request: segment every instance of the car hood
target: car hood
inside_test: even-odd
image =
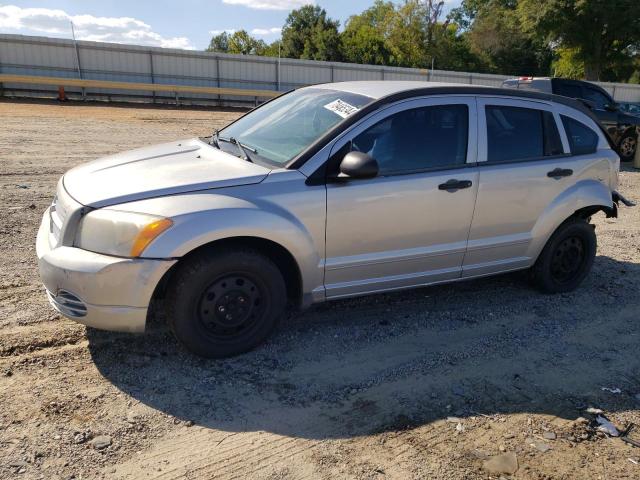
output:
[[[637,127],[640,126],[640,114],[634,114],[627,112],[620,112],[621,122],[621,123],[625,123],[633,125]]]
[[[71,196],[81,204],[95,208],[154,197],[202,190],[259,183],[269,174],[269,169],[234,156],[217,149],[198,139],[191,139],[141,148],[113,155],[76,167],[65,174],[63,178],[64,187]]]

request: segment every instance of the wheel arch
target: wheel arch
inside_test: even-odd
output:
[[[608,218],[617,216],[617,207],[613,200],[611,190],[601,182],[594,180],[583,180],[564,191],[550,203],[536,223],[532,231],[532,241],[530,245],[530,258],[534,261],[538,258],[544,247],[553,234],[563,223],[574,218],[581,218],[586,220],[602,210]]]
[[[298,306],[302,305],[303,291],[302,272],[298,263],[292,253],[282,245],[272,240],[253,236],[236,236],[218,239],[198,246],[185,254],[165,273],[156,287],[152,296],[152,300],[158,300],[164,298],[167,290],[171,283],[173,277],[185,260],[206,250],[219,249],[236,249],[247,248],[255,251],[265,256],[274,262],[282,274],[286,285],[288,298],[294,305]]]

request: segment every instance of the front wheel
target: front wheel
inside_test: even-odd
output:
[[[573,219],[561,224],[548,241],[531,271],[533,283],[545,293],[560,293],[572,291],[580,285],[591,269],[595,258],[597,243],[594,227],[583,219]]]
[[[280,270],[270,259],[251,249],[225,250],[216,252],[203,251],[183,260],[173,278],[167,294],[168,317],[169,323],[177,339],[191,352],[204,357],[213,358],[228,357],[249,351],[264,341],[275,327],[284,310],[287,300],[285,283]]]

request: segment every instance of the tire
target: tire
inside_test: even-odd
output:
[[[176,338],[192,353],[206,358],[223,358],[247,352],[262,343],[274,329],[285,308],[287,300],[286,286],[281,271],[269,258],[251,249],[225,249],[221,251],[203,251],[185,259],[183,264],[179,264],[167,292],[168,322]]]
[[[591,270],[595,257],[597,245],[597,241],[593,225],[582,219],[576,218],[567,221],[558,227],[549,240],[531,270],[531,277],[534,284],[542,291],[548,293],[561,293],[575,290],[581,283]]]
[[[638,141],[637,136],[634,131],[627,131],[621,138],[618,144],[618,148],[621,161],[626,162],[632,161],[634,158],[636,150],[638,146]]]

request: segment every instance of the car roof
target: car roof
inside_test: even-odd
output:
[[[321,84],[312,86],[311,88],[317,88],[341,91],[366,96],[375,99],[402,92],[419,89],[442,87],[453,87],[460,86],[460,84],[422,81],[399,81],[373,80],[371,81],[350,81]]]
[[[419,81],[392,81],[380,80],[378,81],[353,81],[329,83],[313,85],[305,88],[329,89],[367,96],[375,100],[375,104],[384,103],[395,100],[421,96],[466,94],[471,95],[484,95],[512,97],[557,102],[575,108],[593,117],[590,111],[580,102],[572,98],[531,90],[519,90],[500,87],[493,87],[489,86]]]

